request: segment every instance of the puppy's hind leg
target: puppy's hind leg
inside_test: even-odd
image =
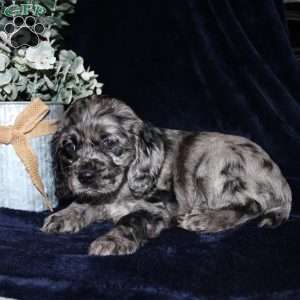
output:
[[[211,209],[207,208],[194,210],[190,213],[183,215],[177,216],[176,220],[177,222],[177,226],[184,229],[192,231],[207,232],[216,232],[232,228],[236,226],[246,222],[252,219],[256,218],[262,214],[261,206],[258,202],[253,199],[249,199],[245,205],[234,205],[223,208],[215,209]]]

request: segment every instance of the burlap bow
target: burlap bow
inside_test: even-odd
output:
[[[43,197],[45,204],[49,209],[51,211],[53,211],[52,205],[45,192],[43,183],[38,170],[38,162],[37,158],[33,152],[28,141],[29,138],[37,137],[52,134],[56,131],[56,121],[42,121],[49,111],[48,106],[38,98],[35,98],[17,117],[13,126],[0,126],[0,144],[11,144],[13,147],[16,153],[23,163],[27,171],[31,178],[33,184]]]

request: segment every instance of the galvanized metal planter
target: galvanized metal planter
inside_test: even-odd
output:
[[[30,177],[26,171],[24,166],[11,145],[4,145],[0,144],[0,207],[5,207],[15,209],[40,212],[47,209],[42,196],[33,185]],[[50,147],[51,135],[46,136],[31,138],[29,142],[35,155],[37,156],[39,165],[39,172],[43,181],[49,199],[54,207],[58,204],[55,195],[54,178],[52,168],[52,161]],[[19,113],[23,111],[29,102],[0,102],[0,125],[12,125]],[[63,104],[48,103],[50,111],[45,119],[56,120],[61,119],[63,114],[64,108]]]

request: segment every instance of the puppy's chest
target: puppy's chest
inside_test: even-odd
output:
[[[136,204],[132,202],[127,202],[125,203],[114,203],[106,205],[105,204],[105,208],[106,214],[108,219],[113,220],[111,221],[116,222],[121,218],[126,215],[136,210],[135,209]]]
[[[159,176],[153,193],[149,195],[143,199],[135,199],[131,198],[131,194],[127,186],[125,186],[114,203],[109,204],[105,205],[105,209],[107,218],[113,220],[111,221],[116,222],[124,216],[139,210],[146,210],[155,213],[168,208],[175,205],[175,198],[173,188],[173,160],[167,157],[164,163]]]

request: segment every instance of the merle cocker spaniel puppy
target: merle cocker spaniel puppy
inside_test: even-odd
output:
[[[54,138],[53,144],[57,195],[59,199],[70,198],[75,199],[68,207],[47,217],[41,230],[51,233],[76,232],[93,222],[108,220],[116,224],[109,232],[98,238],[90,245],[89,255],[119,255],[133,253],[149,239],[157,237],[164,229],[174,226],[197,232],[215,232],[231,228],[257,217],[260,226],[277,226],[289,218],[291,207],[291,190],[279,168],[262,148],[246,138],[211,132],[190,132],[157,128],[143,122],[124,102],[108,97],[94,97],[76,101],[67,111]]]

